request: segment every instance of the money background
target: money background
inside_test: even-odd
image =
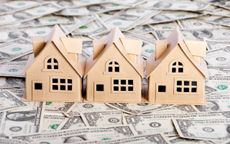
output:
[[[10,1],[9,0],[2,0],[0,4],[0,121],[0,143],[5,144],[63,144],[61,143],[88,144],[108,143],[115,144],[129,144],[133,143],[138,144],[146,143],[165,144],[170,143],[189,144],[193,143],[202,144],[226,144],[230,143],[230,2],[226,0],[116,0],[39,0]],[[209,77],[206,82],[206,94],[207,104],[202,106],[196,105],[157,105],[145,103],[138,104],[116,103],[81,103],[29,102],[24,99],[25,79],[25,72],[27,65],[31,63],[32,49],[32,37],[45,36],[49,33],[52,27],[57,24],[60,26],[64,33],[70,37],[77,37],[83,39],[83,54],[86,58],[92,55],[92,39],[101,37],[105,35],[114,27],[119,27],[125,35],[130,38],[139,39],[143,41],[142,55],[145,60],[154,54],[155,49],[154,44],[156,40],[160,40],[166,38],[174,28],[179,28],[185,39],[198,40],[204,40],[208,47],[205,59],[208,65]],[[147,87],[147,80],[143,79],[143,86]]]

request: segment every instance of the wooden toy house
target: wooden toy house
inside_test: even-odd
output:
[[[33,40],[34,61],[28,68],[26,72],[26,97],[28,100],[41,101],[81,101],[82,97],[81,91],[82,89],[82,77],[84,73],[84,65],[85,67],[84,59],[81,55],[82,51],[82,44],[81,40],[67,37],[65,35],[58,26],[55,26],[49,36],[41,38],[37,38]]]
[[[140,55],[141,51],[142,42],[141,41],[125,38],[119,29],[115,28],[106,36],[101,39],[93,41],[94,48],[93,51],[93,56],[89,59],[87,59],[85,74],[86,82],[86,97],[87,101],[106,102],[141,102],[141,83],[143,76],[143,60]]]
[[[205,100],[205,80],[207,77],[207,68],[206,63],[203,58],[206,52],[206,46],[205,42],[199,41],[183,40],[181,37],[179,32],[176,30],[171,33],[171,35],[165,40],[160,40],[156,42],[155,56],[149,59],[147,63],[147,77],[149,82],[148,93],[148,98],[149,102],[153,103],[168,104],[204,104]]]

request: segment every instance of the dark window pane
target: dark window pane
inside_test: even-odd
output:
[[[119,72],[119,67],[115,67],[115,72]]]
[[[113,89],[114,91],[118,91],[118,86],[114,86]]]
[[[65,79],[60,79],[60,83],[66,83]]]
[[[72,89],[72,85],[68,85],[68,91],[71,91]]]
[[[178,62],[178,65],[182,66],[182,63],[180,62]]]
[[[184,81],[184,85],[188,86],[189,85],[189,81]]]
[[[97,84],[96,87],[96,91],[104,91],[104,85],[102,84]]]
[[[52,59],[54,60],[54,63],[58,63],[56,59]]]
[[[47,69],[51,69],[52,68],[51,65],[47,65]]]
[[[72,79],[68,79],[68,84],[72,84]]]
[[[121,80],[121,84],[124,85],[126,84],[126,80]]]
[[[184,92],[189,92],[189,88],[184,88]]]
[[[52,58],[48,59],[47,63],[51,63],[51,59]]]
[[[42,83],[34,83],[34,89],[37,90],[42,90]]]
[[[118,84],[120,82],[117,80],[113,80],[113,84]]]
[[[130,85],[133,85],[133,80],[128,80],[128,84]]]
[[[129,86],[128,89],[128,91],[133,91],[133,86]]]
[[[52,78],[52,83],[58,83],[58,79],[54,78],[53,80]]]
[[[66,86],[65,85],[61,85],[60,88],[60,90],[66,90]]]
[[[178,71],[179,73],[183,73],[183,68],[179,68]]]
[[[192,88],[191,91],[193,92],[197,92],[197,88]]]
[[[54,69],[58,69],[58,65],[54,65]]]
[[[110,62],[109,65],[112,65],[113,62]]]
[[[177,92],[182,92],[182,88],[177,88]]]
[[[172,68],[172,73],[175,73],[176,72],[176,68]]]
[[[182,85],[182,81],[177,81],[177,85]]]
[[[166,86],[162,85],[159,85],[158,88],[158,92],[166,92]]]
[[[108,67],[108,72],[112,72],[112,67],[110,67],[112,66]]]
[[[171,65],[175,66],[176,64],[176,62],[175,62]]]
[[[122,86],[121,89],[121,91],[126,91],[126,87],[124,86]]]
[[[54,90],[58,90],[58,85],[52,85],[52,89]]]
[[[117,65],[119,64],[117,62],[113,62]]]
[[[197,82],[196,81],[192,81],[192,86],[197,86]]]

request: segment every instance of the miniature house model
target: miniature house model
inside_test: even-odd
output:
[[[93,56],[87,60],[85,73],[86,83],[86,97],[87,101],[108,102],[141,102],[141,92],[143,73],[143,60],[140,55],[141,51],[142,42],[138,40],[129,39],[124,36],[119,29],[115,28],[110,33],[110,34],[101,39],[93,41],[94,48],[93,51]]]
[[[200,41],[196,41],[186,40],[181,39],[180,33],[176,30],[165,40],[161,40],[156,42],[155,56],[147,61],[147,75],[149,83],[148,94],[148,98],[149,102],[153,103],[168,104],[204,104],[205,100],[205,80],[207,77],[207,67],[205,62],[203,58],[206,52],[206,46],[205,42]]]
[[[67,37],[65,35],[58,26],[55,26],[49,36],[42,38],[37,38],[33,40],[34,61],[29,67],[26,72],[26,97],[28,100],[43,101],[81,101],[82,93],[81,95],[82,85],[82,79],[84,72],[84,60],[81,55],[82,49],[82,44],[81,40]]]
[[[86,62],[82,56],[82,41],[78,39],[66,37],[59,27],[55,26],[52,31],[47,37],[33,39],[34,62],[29,66],[26,72],[26,97],[28,100],[41,101],[61,101],[63,102],[82,101],[82,96],[83,78],[86,83],[86,101],[105,102],[127,102],[131,103],[136,102],[142,102],[142,82],[144,74],[144,61],[140,55],[142,47],[142,41],[126,38],[119,29],[115,28],[106,36],[100,39],[93,40],[93,54]],[[183,40],[176,29],[166,40],[160,40],[156,42],[156,46],[155,55],[147,61],[146,70],[148,81],[148,100],[150,103],[169,104],[205,104],[205,80],[207,77],[207,67],[203,58],[206,52],[206,46],[205,42],[199,41]]]

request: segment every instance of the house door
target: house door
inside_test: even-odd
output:
[[[36,100],[43,97],[44,92],[42,91],[44,91],[44,87],[42,82],[38,81],[33,81],[32,84],[32,99],[36,99]]]
[[[161,99],[161,96],[166,95],[166,91],[167,93],[166,89],[167,91],[166,86],[167,85],[161,84],[156,84],[155,93],[156,93],[155,102],[157,99]]]
[[[101,99],[101,96],[102,98],[105,93],[104,84],[105,83],[99,82],[95,82],[94,85],[94,101],[98,101],[96,100]]]

